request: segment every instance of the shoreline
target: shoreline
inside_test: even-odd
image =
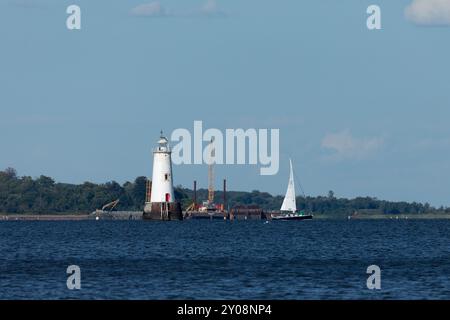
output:
[[[43,215],[37,214],[0,214],[0,221],[75,221],[88,220],[92,220],[89,214],[41,214]]]
[[[16,214],[0,213],[0,221],[72,221],[95,220],[95,215],[84,213],[66,213],[44,214]],[[399,214],[401,215],[359,215],[355,217],[350,216],[346,217],[339,215],[340,216],[328,215],[315,215],[313,220],[388,220],[445,220],[450,219],[450,215],[446,214],[433,214],[411,215]],[[100,216],[100,220],[130,220],[128,216],[118,215],[110,214],[108,215]],[[137,220],[136,218],[131,220]]]

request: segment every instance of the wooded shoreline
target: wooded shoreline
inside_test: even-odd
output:
[[[313,220],[388,220],[443,220],[450,219],[450,215],[444,214],[418,214],[406,215],[402,214],[393,216],[394,215],[360,215],[356,217],[349,216],[345,218],[345,217],[338,216],[331,214],[315,215]],[[30,214],[0,213],[0,222],[5,221],[72,221],[95,220],[95,215],[83,213],[77,214],[58,213],[48,214]],[[112,219],[109,217],[105,219],[100,220],[129,220],[127,217],[114,217]],[[114,212],[110,214],[114,216]]]
[[[126,182],[121,185],[114,181],[99,184],[88,182],[81,184],[72,184],[56,182],[50,177],[42,176],[35,178],[27,176],[19,177],[14,169],[9,168],[0,172],[0,215],[7,212],[9,216],[16,214],[18,219],[24,219],[28,217],[35,220],[55,217],[59,220],[65,215],[67,220],[73,215],[72,219],[80,219],[79,215],[87,215],[112,201],[119,200],[118,205],[115,209],[119,211],[143,211],[145,200],[147,177],[138,177],[132,182]],[[427,203],[382,200],[368,196],[363,196],[350,199],[336,196],[333,191],[329,191],[326,195],[297,197],[296,201],[298,209],[313,214],[315,219],[379,219],[396,219],[404,216],[413,219],[445,219],[450,218],[450,207],[435,207]],[[254,190],[252,191],[227,191],[226,195],[227,203],[226,209],[230,210],[237,206],[257,206],[264,211],[279,210],[284,196],[271,194],[263,191]],[[181,204],[183,211],[192,204],[194,196],[193,190],[182,186],[175,186],[175,197]],[[208,190],[200,188],[195,196],[198,204],[208,198]],[[216,191],[214,201],[218,204],[223,203],[224,191]]]

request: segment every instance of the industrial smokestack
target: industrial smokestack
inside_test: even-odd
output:
[[[226,179],[224,179],[223,182],[223,209],[226,210],[227,208],[227,204],[226,189]]]
[[[194,180],[194,194],[193,196],[194,210],[198,209],[197,208],[197,182],[198,181]]]

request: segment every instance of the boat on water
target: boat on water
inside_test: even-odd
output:
[[[280,210],[282,212],[278,214],[271,214],[272,220],[305,220],[312,219],[314,215],[306,214],[304,210],[297,210],[296,201],[296,194],[295,189],[293,168],[291,158],[290,160],[290,173],[288,185],[286,193]]]

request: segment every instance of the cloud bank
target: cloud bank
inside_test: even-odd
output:
[[[372,154],[376,151],[380,149],[384,143],[384,139],[376,137],[370,138],[357,138],[353,137],[349,130],[345,130],[340,132],[327,134],[323,139],[321,144],[322,148],[330,150],[333,152],[332,156],[338,159],[361,159],[366,157]]]
[[[414,0],[410,5],[406,7],[405,12],[405,17],[410,21],[418,25],[425,26],[450,26],[450,0]]]

